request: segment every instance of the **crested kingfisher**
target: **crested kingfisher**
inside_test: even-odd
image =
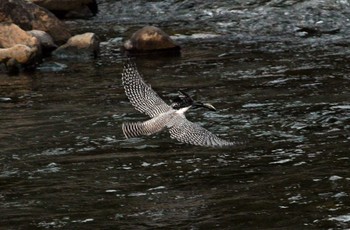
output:
[[[125,91],[127,97],[136,110],[149,116],[151,119],[141,122],[126,122],[122,124],[122,130],[126,138],[130,138],[145,135],[151,135],[159,132],[165,129],[169,131],[171,138],[186,143],[194,145],[215,147],[230,146],[235,145],[235,142],[228,141],[220,138],[201,126],[186,119],[185,113],[188,109],[202,107],[214,111],[216,110],[214,106],[208,103],[204,103],[193,100],[187,93],[180,91],[178,97],[176,97],[170,105],[164,102],[152,88],[150,85],[146,84],[141,75],[138,71],[135,63],[128,60],[124,62],[122,77],[122,81]]]

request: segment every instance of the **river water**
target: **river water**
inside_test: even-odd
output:
[[[98,33],[102,40],[100,57],[94,60],[64,60],[48,59],[34,72],[23,72],[14,76],[0,73],[0,226],[4,229],[270,229],[338,229],[350,227],[350,175],[349,171],[350,93],[350,57],[346,16],[350,10],[348,1],[310,1],[236,1],[232,5],[227,1],[204,3],[193,1],[100,1],[100,13],[91,20],[66,21],[73,31],[92,31]],[[133,108],[126,98],[121,84],[122,56],[119,47],[123,39],[145,24],[154,24],[166,30],[182,47],[182,55],[178,57],[138,57],[134,60],[146,81],[168,102],[181,88],[199,100],[212,103],[218,111],[193,110],[188,112],[187,119],[197,122],[224,139],[237,140],[240,144],[232,148],[206,148],[177,143],[165,132],[155,136],[125,140],[120,125],[126,121],[148,119]],[[314,25],[321,33],[314,35],[295,31],[296,21],[303,26]],[[323,33],[339,27],[341,32],[333,34]]]

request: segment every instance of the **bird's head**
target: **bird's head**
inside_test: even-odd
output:
[[[173,99],[172,102],[174,102],[170,105],[175,109],[178,109],[186,107],[191,106],[194,108],[198,108],[203,107],[201,108],[206,108],[212,111],[216,111],[215,107],[212,105],[208,103],[203,103],[198,101],[194,101],[191,96],[186,93],[183,91],[179,91],[179,96]]]

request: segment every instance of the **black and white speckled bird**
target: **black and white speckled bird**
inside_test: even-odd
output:
[[[124,66],[122,76],[122,80],[126,95],[136,110],[149,116],[151,119],[141,122],[126,122],[122,124],[122,129],[125,136],[127,138],[135,137],[145,135],[152,135],[166,129],[170,132],[170,137],[179,141],[182,142],[195,145],[218,147],[235,145],[235,142],[227,141],[218,137],[199,125],[186,119],[185,113],[189,108],[202,107],[211,110],[216,110],[211,104],[194,101],[189,95],[182,91],[181,90],[178,97],[174,99],[171,105],[166,104],[149,85],[145,83],[137,69],[135,64],[129,60],[124,63]]]

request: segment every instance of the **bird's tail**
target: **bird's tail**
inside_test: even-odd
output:
[[[122,124],[122,130],[124,134],[125,137],[128,138],[137,137],[143,135],[149,135],[147,132],[147,131],[143,122],[126,122]]]

